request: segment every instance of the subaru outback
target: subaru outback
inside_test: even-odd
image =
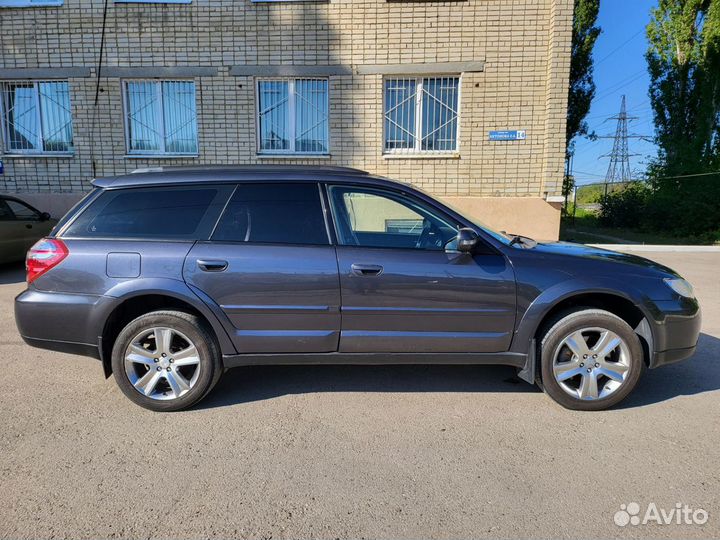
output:
[[[598,411],[621,402],[636,386],[644,371],[684,359],[694,354],[700,327],[700,310],[691,285],[672,270],[644,258],[568,243],[541,243],[523,236],[496,232],[413,187],[353,169],[336,167],[250,166],[153,169],[94,181],[94,189],[27,253],[27,289],[15,299],[16,322],[23,339],[31,346],[96,357],[126,396],[139,405],[157,411],[183,410],[208,395],[226,368],[270,364],[503,364],[515,367],[520,378],[539,386],[564,408]]]

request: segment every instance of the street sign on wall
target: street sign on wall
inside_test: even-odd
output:
[[[501,130],[499,131],[489,131],[489,141],[509,141],[526,140],[526,130]]]

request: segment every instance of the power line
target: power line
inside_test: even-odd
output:
[[[594,176],[600,178],[605,178],[605,175],[597,174],[598,173],[593,173],[582,171],[574,171],[577,173],[588,176]]]
[[[692,174],[673,176],[653,178],[653,179],[658,180],[674,179],[683,178],[698,177],[714,175],[719,175],[720,171],[715,171],[713,172],[709,172]]]
[[[596,66],[602,63],[606,60],[611,56],[624,47],[642,33],[644,32],[644,28],[636,33],[618,46],[605,56],[593,64]]]
[[[655,177],[651,180],[663,180],[676,179],[698,177],[710,176],[715,175],[720,175],[720,171],[716,171],[714,172],[709,172],[692,174],[672,176],[660,177]],[[591,182],[593,183],[582,184],[583,186],[596,185],[604,185],[606,182]],[[592,176],[602,176],[591,173],[580,173]],[[644,180],[629,180],[626,182],[635,182],[642,181]]]
[[[594,99],[594,101],[601,101],[609,97],[613,97],[621,90],[640,79],[646,75],[646,70],[641,70],[641,71],[632,76],[625,79],[615,85],[611,86],[610,89],[600,96]]]

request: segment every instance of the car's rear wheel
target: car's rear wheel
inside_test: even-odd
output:
[[[545,392],[564,407],[576,410],[601,410],[614,406],[625,398],[636,386],[645,368],[642,346],[638,337],[626,322],[610,312],[597,309],[580,309],[573,312],[563,314],[554,321],[543,335],[540,346],[542,386]]]
[[[154,411],[175,411],[189,407],[204,397],[216,383],[222,371],[221,357],[214,337],[203,321],[194,315],[177,311],[156,311],[141,316],[130,322],[118,335],[112,351],[112,367],[117,382],[124,395],[141,406]]]

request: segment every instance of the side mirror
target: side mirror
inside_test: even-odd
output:
[[[42,212],[40,215],[40,221],[42,222],[47,221],[51,219],[51,215],[47,212]]]
[[[468,253],[473,251],[478,242],[478,235],[473,229],[469,228],[462,228],[458,230],[457,241],[457,249],[459,252]]]

